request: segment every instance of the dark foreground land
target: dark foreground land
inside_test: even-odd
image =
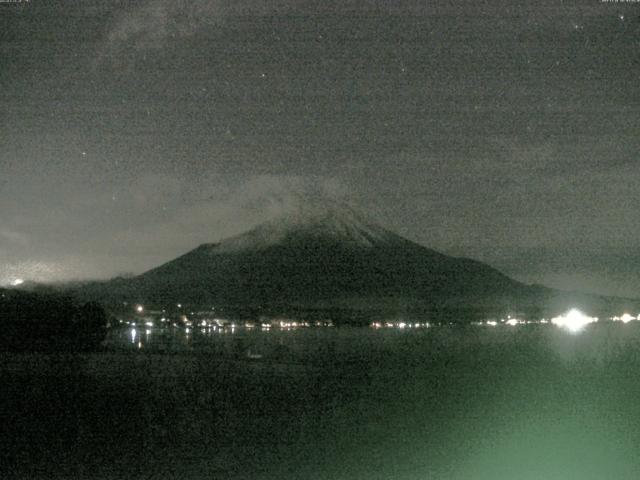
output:
[[[285,332],[270,338],[289,354],[255,360],[204,350],[173,354],[110,352],[72,355],[4,353],[0,357],[0,478],[7,479],[414,479],[640,479],[640,323],[626,324],[592,325],[578,335],[565,333],[552,326],[486,327],[441,327],[415,331],[375,331],[364,328],[334,328],[321,333],[311,331]]]

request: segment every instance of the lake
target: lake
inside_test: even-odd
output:
[[[316,327],[291,329],[164,329],[127,326],[113,331],[103,352],[83,355],[1,354],[0,408],[3,428],[0,456],[0,478],[193,479],[426,479],[638,479],[640,470],[640,322],[591,324],[578,332],[565,331],[554,325],[445,326],[412,328]]]

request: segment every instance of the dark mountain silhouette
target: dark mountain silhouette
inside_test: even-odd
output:
[[[570,306],[582,305],[593,311],[600,311],[609,307],[613,300],[598,296],[560,292],[540,286],[525,285],[478,261],[447,256],[403,238],[367,220],[349,208],[332,204],[308,207],[265,223],[249,231],[218,243],[204,244],[165,264],[132,278],[119,278],[103,284],[91,284],[77,291],[87,299],[111,302],[138,301],[161,305],[187,304],[199,307],[219,306],[246,311],[280,312],[341,309],[358,311],[421,312],[437,317],[449,317],[463,315],[467,318],[510,312],[539,316]]]

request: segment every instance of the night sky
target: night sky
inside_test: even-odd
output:
[[[296,199],[327,196],[351,203],[380,224],[408,238],[445,253],[479,258],[519,280],[562,288],[640,297],[640,3],[536,1],[293,1],[192,0],[108,1],[2,1],[0,10],[0,285],[20,278],[40,281],[97,278],[144,271],[198,246],[240,232],[295,205]]]

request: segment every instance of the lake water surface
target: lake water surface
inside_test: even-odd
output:
[[[79,356],[1,355],[0,409],[2,417],[2,478],[79,478],[414,479],[640,479],[640,321],[626,324],[593,324],[574,334],[550,325],[479,327],[449,326],[413,329],[323,328],[209,331],[126,327],[112,333],[105,352]]]

